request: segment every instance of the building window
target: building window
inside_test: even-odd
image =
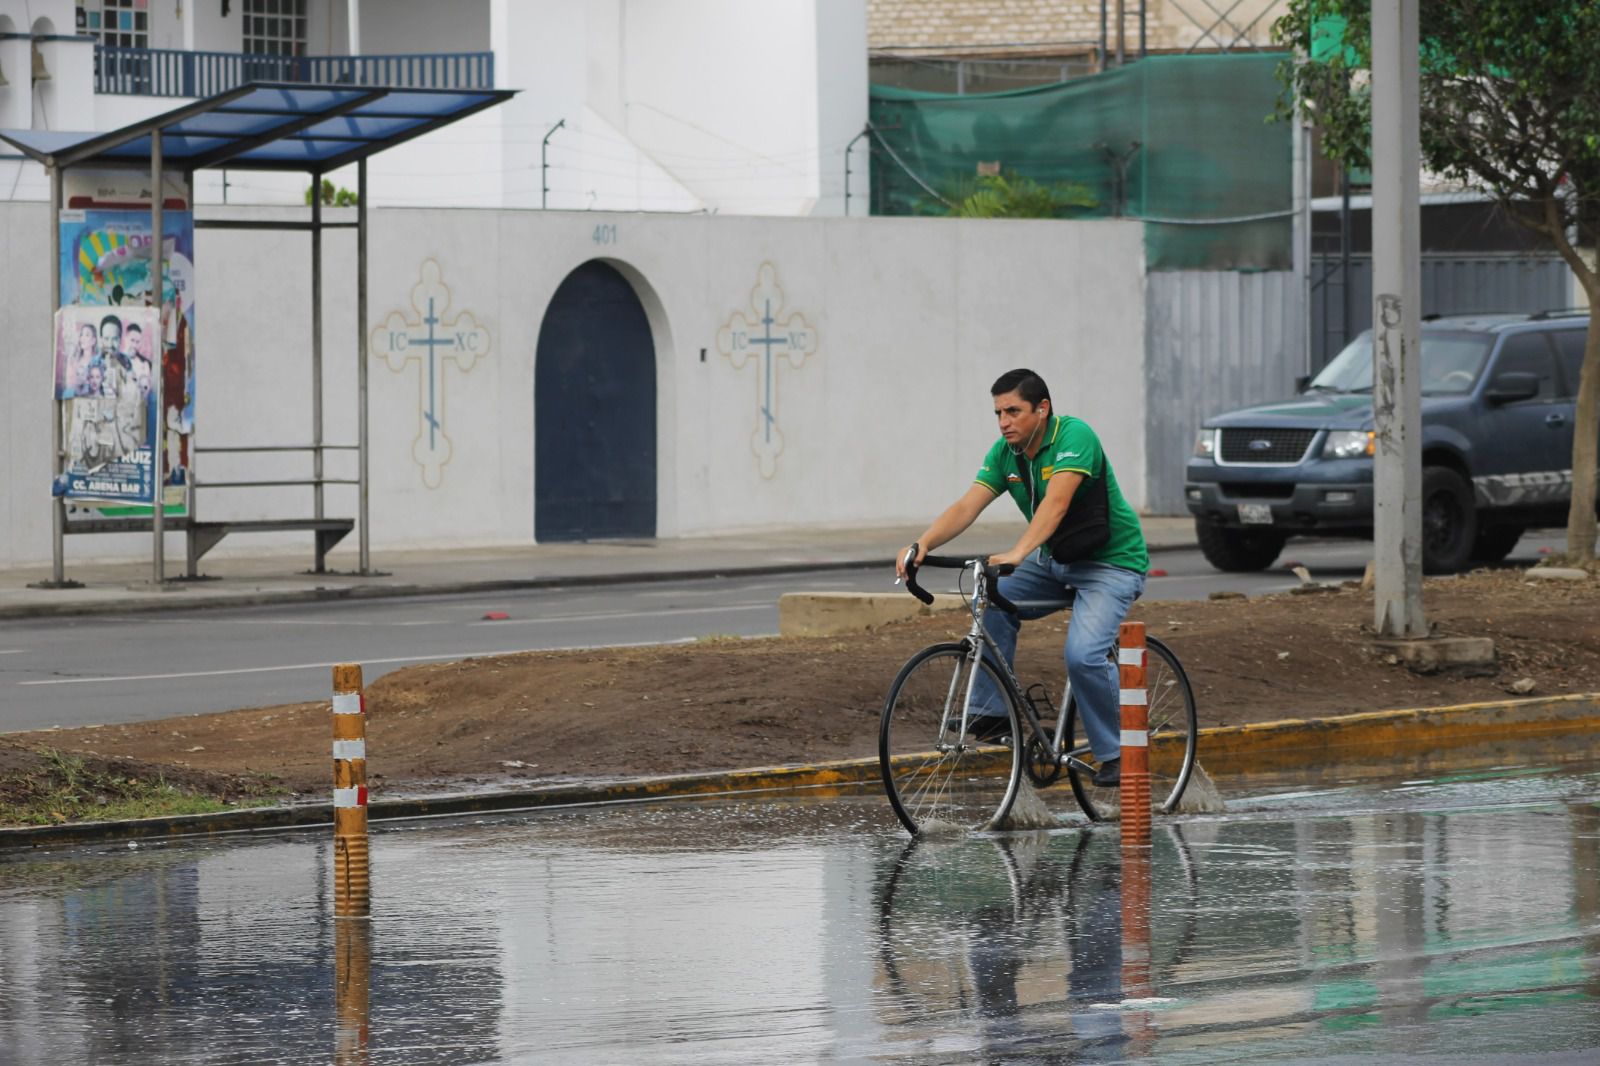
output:
[[[299,56],[305,54],[307,34],[306,0],[243,0],[243,52],[253,54]]]
[[[136,48],[149,48],[149,0],[90,0],[76,4],[76,26],[79,32],[92,36],[103,45]]]

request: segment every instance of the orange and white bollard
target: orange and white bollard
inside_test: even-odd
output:
[[[1121,783],[1120,788],[1122,863],[1121,902],[1122,934],[1122,993],[1125,1001],[1139,1001],[1153,997],[1151,908],[1152,904],[1151,789],[1149,760],[1146,633],[1143,623],[1123,623],[1119,633],[1119,666],[1121,697]],[[1153,1019],[1148,1011],[1135,1011],[1124,1014],[1125,1029],[1134,1057],[1145,1057],[1154,1039]]]
[[[366,918],[370,911],[370,895],[365,734],[366,714],[361,667],[357,664],[340,664],[333,668],[334,843],[334,914],[336,918]]]
[[[1151,836],[1151,788],[1149,764],[1148,712],[1146,682],[1147,649],[1144,623],[1130,622],[1121,624],[1119,635],[1119,667],[1121,698],[1121,760],[1120,815],[1123,843],[1149,845]]]

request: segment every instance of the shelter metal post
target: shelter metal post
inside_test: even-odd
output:
[[[199,520],[197,507],[198,495],[196,491],[199,437],[196,426],[192,421],[188,428],[188,458],[184,489],[184,512],[191,525]],[[194,217],[194,170],[184,170],[184,184],[191,221]],[[184,356],[190,362],[184,369],[186,380],[193,363],[193,335],[187,335],[188,342],[184,349]],[[188,578],[198,578],[197,561],[186,568]],[[174,314],[178,316],[179,310],[175,303]],[[178,328],[181,322],[175,321],[174,328]]]
[[[312,184],[311,213],[311,328],[312,402],[311,418],[314,512],[315,519],[320,520],[325,517],[324,478],[323,358],[322,316],[323,312],[322,275],[322,174],[314,170],[311,174]],[[315,560],[314,570],[319,573],[325,570],[325,561],[319,551]]]
[[[368,376],[368,205],[367,162],[364,157],[357,163],[357,236],[358,420],[358,491],[359,573],[370,574],[369,441],[368,409],[369,405]]]
[[[60,168],[52,166],[50,170],[51,188],[51,260],[49,265],[52,327],[51,337],[55,338],[55,317],[61,305],[60,264],[61,257],[60,234],[60,214],[63,198],[63,176]],[[52,495],[52,584],[58,588],[64,585],[65,496]],[[64,403],[57,389],[52,406],[52,485],[65,474]]]
[[[164,583],[164,464],[166,452],[165,402],[163,394],[165,332],[159,321],[164,295],[164,243],[163,134],[159,127],[151,130],[151,164],[152,190],[151,223],[152,232],[149,300],[158,312],[157,336],[153,349],[156,365],[152,378],[152,389],[155,399],[154,452],[152,456],[152,580],[158,586]]]

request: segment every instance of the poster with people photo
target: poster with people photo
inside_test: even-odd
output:
[[[102,317],[145,310],[157,285],[151,271],[151,193],[148,173],[112,171],[68,172],[65,190],[67,205],[60,218],[61,258],[59,265],[63,309],[99,309]],[[193,219],[186,182],[170,176],[163,190],[163,267],[160,283],[161,311],[157,326],[138,331],[153,373],[160,374],[162,413],[148,416],[152,453],[161,455],[166,513],[182,513],[191,472],[190,444],[195,415]],[[129,503],[137,497],[106,491],[107,476],[94,477],[95,488],[71,477],[57,479],[55,494],[86,502],[85,508],[68,508],[69,522],[75,514],[119,513],[104,501]],[[97,460],[105,454],[105,447],[84,456]],[[139,499],[152,503],[153,496],[147,489]],[[81,342],[87,343],[88,330],[82,330]],[[71,401],[62,404],[70,414]]]
[[[61,403],[67,467],[55,485],[56,495],[104,501],[153,502],[155,433],[154,354],[160,342],[160,315],[156,308],[69,306],[56,312],[55,391]]]

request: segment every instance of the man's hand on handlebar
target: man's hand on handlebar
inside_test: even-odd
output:
[[[1006,566],[1014,569],[1022,564],[1031,553],[1019,553],[1014,550],[988,556],[988,563],[994,567]]]
[[[895,566],[897,575],[902,582],[908,577],[906,562],[910,558],[913,567],[919,566],[927,553],[926,549],[922,548],[919,543],[913,543],[902,549],[895,558]]]

